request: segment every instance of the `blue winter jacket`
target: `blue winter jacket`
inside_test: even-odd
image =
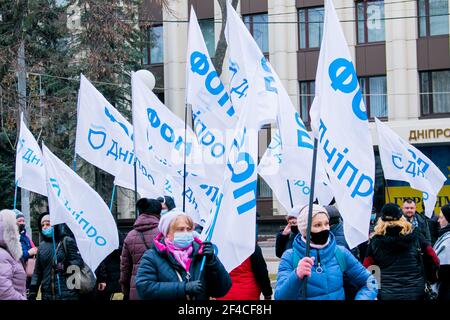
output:
[[[23,262],[27,262],[30,256],[29,255],[28,250],[32,248],[32,245],[29,237],[27,236],[26,231],[22,231],[24,232],[20,233],[20,241],[22,249],[23,254],[21,258]]]
[[[311,247],[310,255],[315,257],[314,265],[312,269],[312,273],[307,282],[307,300],[345,300],[345,295],[343,285],[343,274],[341,265],[346,265],[345,270],[346,280],[359,289],[354,300],[374,300],[377,296],[377,287],[375,279],[364,267],[346,248],[339,246],[345,262],[340,265],[335,252],[337,247],[334,235],[330,232],[330,240],[327,246],[321,249],[315,249]],[[293,266],[293,250],[297,250],[300,259],[305,256],[306,248],[306,243],[302,240],[301,235],[297,235],[293,244],[293,249],[287,250],[283,255],[279,267],[277,277],[277,283],[275,291],[275,300],[298,300],[302,299],[303,280],[299,278],[296,273],[296,269],[297,265]],[[316,269],[319,261],[323,270],[320,274]]]

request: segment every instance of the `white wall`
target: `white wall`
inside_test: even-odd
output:
[[[185,97],[185,77],[186,57],[187,43],[188,25],[186,22],[174,23],[167,23],[165,22],[163,26],[164,50],[164,83],[165,105],[169,108],[182,119],[184,119]],[[174,0],[169,2],[172,15],[163,9],[163,20],[166,21],[180,20],[184,21],[188,20],[188,14],[187,1],[183,0]]]

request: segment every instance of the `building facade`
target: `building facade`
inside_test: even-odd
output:
[[[437,208],[450,202],[450,56],[449,33],[449,0],[333,0],[354,62],[369,116],[376,160],[375,207],[379,210],[386,201],[402,202],[402,198],[409,196],[415,197],[421,212],[421,193],[410,188],[404,183],[384,180],[378,150],[374,116],[384,121],[403,138],[416,146],[434,162],[446,176],[447,180],[438,198]],[[323,29],[324,7],[323,0],[242,0],[238,2],[237,10],[258,44],[278,74],[305,124],[309,125],[309,110],[314,96],[315,76]],[[163,102],[181,118],[184,114],[185,75],[188,19],[190,5],[194,6],[210,54],[213,60],[222,25],[221,9],[217,0],[169,1],[170,10],[164,10],[149,0],[140,7],[141,24],[148,32],[148,45],[144,50],[143,65],[155,74],[157,81],[155,90]],[[263,180],[258,180],[258,209],[262,221],[278,221],[286,213]],[[270,141],[273,128],[265,127],[260,132],[260,158]],[[226,58],[221,79],[227,83]]]

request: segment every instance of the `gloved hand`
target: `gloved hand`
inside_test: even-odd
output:
[[[210,242],[203,242],[203,246],[202,253],[206,258],[206,262],[210,262],[213,260],[214,256],[214,248],[212,243]]]
[[[193,281],[187,282],[186,282],[185,286],[185,290],[186,294],[191,295],[197,295],[205,293],[205,289],[203,284],[202,281],[198,280]]]

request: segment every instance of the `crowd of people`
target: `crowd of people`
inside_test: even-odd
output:
[[[65,224],[52,225],[48,211],[38,217],[39,243],[37,247],[26,231],[24,215],[17,209],[0,211],[0,300],[109,300],[121,294],[123,300],[262,300],[426,300],[431,299],[450,300],[450,204],[443,206],[435,219],[417,212],[414,200],[406,199],[401,207],[393,203],[386,203],[379,213],[372,211],[368,241],[350,250],[344,234],[344,222],[336,206],[313,205],[310,234],[308,238],[308,222],[309,206],[294,207],[286,218],[287,224],[276,234],[275,253],[280,260],[273,293],[266,262],[256,238],[254,253],[228,274],[210,242],[200,240],[201,226],[195,224],[191,217],[177,208],[172,197],[165,196],[155,199],[141,198],[136,204],[139,214],[130,232],[125,237],[119,233],[120,247],[106,257],[95,271],[95,283],[88,293],[71,284],[69,265],[83,268],[84,264],[73,234]]]

